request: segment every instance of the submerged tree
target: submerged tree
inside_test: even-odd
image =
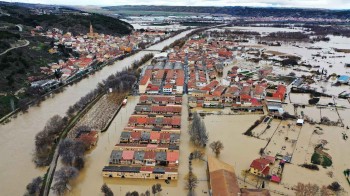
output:
[[[106,183],[104,183],[101,188],[101,190],[104,194],[106,196],[113,196],[114,194],[110,188],[108,187]]]
[[[193,193],[198,184],[198,179],[196,175],[191,171],[188,171],[190,172],[186,175],[185,180],[186,178],[186,183],[185,188],[189,191],[189,195],[193,195]]]
[[[194,112],[193,117],[193,121],[191,126],[189,130],[190,138],[193,143],[198,146],[202,147],[206,146],[206,145],[208,141],[208,133],[207,133],[205,125],[200,118],[201,117],[197,114],[199,113]]]
[[[222,142],[219,140],[217,141],[213,141],[210,145],[210,147],[212,150],[216,155],[217,157],[221,152],[221,151],[224,147]]]
[[[27,192],[24,194],[27,196],[38,196],[40,194],[40,190],[42,185],[43,180],[42,177],[36,177],[38,178],[34,178],[26,187]]]
[[[76,168],[68,166],[66,166],[55,172],[55,177],[54,175],[55,183],[52,188],[57,195],[63,195],[68,189],[69,181],[77,177],[79,172],[78,171]]]
[[[299,182],[294,188],[296,196],[308,196],[317,195],[317,192],[318,194],[320,188],[319,187],[318,185],[309,183],[308,184],[304,184]]]

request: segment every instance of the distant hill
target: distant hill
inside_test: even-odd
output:
[[[192,6],[144,6],[146,5],[138,6],[131,6],[118,6],[102,7],[105,9],[116,12],[121,11],[143,11],[148,13],[153,12],[173,12],[196,13],[221,14],[226,14],[234,16],[243,17],[270,17],[268,16],[277,17],[294,17],[317,18],[331,18],[346,19],[350,19],[350,10],[338,10],[316,9],[287,8],[270,8],[248,7],[244,7],[238,6],[232,7],[228,6],[222,7],[196,6],[190,7]]]
[[[90,21],[93,25],[94,29],[97,33],[101,33],[115,35],[123,35],[128,34],[134,29],[130,24],[115,18],[110,17],[98,14],[91,14],[83,13],[79,14],[80,11],[70,14],[69,12],[64,14],[37,15],[33,14],[29,8],[17,6],[9,5],[2,5],[0,1],[1,10],[10,15],[0,15],[0,23],[4,23],[21,24],[27,26],[33,27],[37,26],[41,26],[45,29],[54,28],[58,28],[66,32],[71,32],[74,34],[85,34],[89,31]],[[67,10],[70,8],[64,8]]]

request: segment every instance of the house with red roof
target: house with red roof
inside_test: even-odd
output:
[[[284,100],[286,93],[287,90],[285,85],[279,85],[278,84],[277,89],[275,93],[273,93],[273,97],[278,98],[282,101]]]
[[[168,132],[161,132],[160,135],[160,143],[163,144],[169,144],[170,142],[170,133]]]
[[[179,152],[177,151],[168,151],[167,154],[167,160],[168,166],[177,166],[179,162]]]
[[[143,94],[146,93],[147,88],[150,83],[150,81],[152,74],[152,70],[146,70],[145,73],[140,80],[139,85],[139,93]]]
[[[130,137],[129,142],[132,143],[139,143],[139,142],[141,138],[141,132],[137,131],[132,132],[130,133]]]
[[[164,85],[162,90],[164,94],[172,94],[173,92],[173,85],[169,83],[168,83]]]
[[[270,167],[269,168],[270,160],[262,158],[258,158],[260,159],[254,159],[250,166],[250,173],[251,173],[258,176],[267,177],[265,176],[269,175]]]
[[[151,131],[150,134],[150,143],[154,144],[158,144],[160,141],[160,133],[156,131]]]
[[[127,165],[129,164],[133,164],[134,155],[134,151],[130,150],[124,150],[122,154],[122,157],[121,164]]]
[[[146,167],[147,166],[155,166],[156,162],[156,152],[154,151],[146,151],[144,155],[144,159]]]
[[[217,86],[212,93],[213,96],[219,97],[223,94],[226,89],[226,87],[219,85],[221,86]]]

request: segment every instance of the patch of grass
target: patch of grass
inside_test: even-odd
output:
[[[320,157],[321,158],[319,154],[315,152],[314,152],[311,158],[311,163],[320,165],[321,163]]]
[[[314,152],[311,158],[311,163],[319,165],[322,165],[324,167],[328,167],[332,165],[332,160],[328,157],[324,155],[320,154],[316,152]]]

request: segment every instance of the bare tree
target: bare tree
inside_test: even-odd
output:
[[[210,147],[212,150],[216,155],[217,156],[219,155],[221,151],[224,147],[222,142],[219,140],[217,141],[213,141],[210,145]]]
[[[61,159],[64,164],[71,166],[76,163],[77,159],[80,158],[80,159],[78,162],[79,168],[81,169],[83,165],[81,160],[84,154],[86,148],[84,143],[80,141],[76,141],[71,139],[65,139],[60,143],[59,148],[59,155],[60,155],[62,159]]]
[[[186,175],[185,180],[186,178],[186,183],[185,187],[188,191],[189,189],[189,193],[193,193],[198,184],[198,179],[196,175],[190,170],[188,174]]]
[[[190,156],[191,156],[192,159],[198,159],[202,160],[204,155],[204,153],[203,152],[199,150],[196,150],[192,152]]]
[[[206,144],[208,141],[208,134],[206,130],[206,128],[199,115],[197,114],[199,113],[194,112],[193,115],[193,120],[190,128],[189,131],[191,141],[196,145],[202,147],[206,146]]]
[[[318,185],[309,183],[308,184],[304,184],[299,182],[294,188],[296,196],[312,196],[316,195],[319,191],[319,189],[320,189]]]
[[[79,172],[78,171],[76,168],[68,166],[66,166],[55,172],[55,177],[54,175],[55,183],[53,186],[53,189],[56,194],[61,195],[62,195],[67,191],[69,182],[73,179],[76,178]]]
[[[52,147],[55,142],[56,138],[58,138],[60,133],[62,132],[67,121],[67,119],[65,118],[60,117],[59,115],[54,116],[48,120],[43,130],[36,135],[35,140],[35,147],[34,162],[35,162],[37,166],[45,166],[49,164],[51,160],[50,159],[50,155]]]
[[[333,196],[334,195],[333,191],[332,191],[325,186],[322,186],[320,192],[321,196]]]
[[[101,190],[104,194],[106,196],[113,196],[114,194],[110,188],[108,187],[106,183],[104,183],[101,188]]]
[[[26,187],[27,192],[24,194],[27,196],[38,196],[40,193],[41,186],[43,181],[42,177],[36,177],[38,178],[34,178]]]

